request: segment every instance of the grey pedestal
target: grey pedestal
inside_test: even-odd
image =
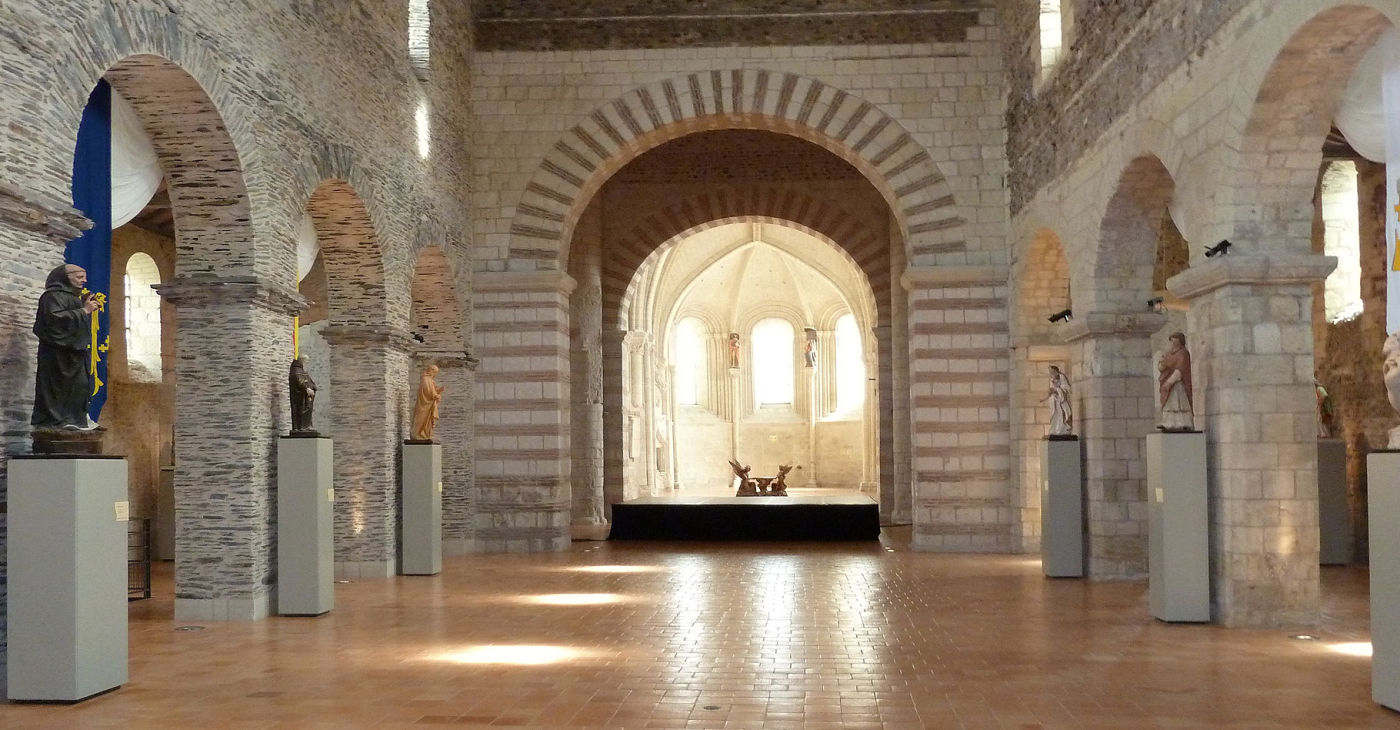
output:
[[[1204,432],[1186,433],[1156,433],[1147,435],[1147,471],[1149,531],[1149,588],[1151,612],[1155,618],[1170,622],[1207,622],[1211,619],[1206,439]]]
[[[442,509],[441,444],[404,442],[402,457],[402,548],[401,571],[403,575],[434,575],[441,572],[442,558]]]
[[[1348,499],[1347,462],[1346,443],[1340,439],[1318,439],[1317,479],[1319,516],[1320,565],[1344,565],[1351,563],[1353,552],[1353,537]]]
[[[1390,529],[1383,521],[1400,513],[1400,451],[1379,451],[1370,453],[1367,458],[1369,514],[1373,516],[1373,528],[1369,531],[1371,640],[1373,648],[1372,665],[1372,696],[1375,702],[1395,710],[1400,710],[1400,530]]]
[[[127,574],[127,532],[129,517],[126,459],[119,457],[19,456],[10,461],[8,491],[8,658],[7,691],[10,700],[74,702],[117,688],[128,680]]]
[[[1070,439],[1047,439],[1042,442],[1041,472],[1042,476],[1041,512],[1042,526],[1042,567],[1046,577],[1080,577],[1084,576],[1082,479],[1080,441],[1076,438]]]
[[[277,613],[286,616],[315,616],[331,611],[334,603],[333,509],[333,443],[329,437],[282,437],[278,444],[278,566]]]
[[[156,515],[154,530],[154,556],[157,561],[173,561],[175,549],[174,466],[161,466],[159,473],[159,480],[157,484]]]

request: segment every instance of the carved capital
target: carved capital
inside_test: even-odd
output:
[[[1093,313],[1083,316],[1076,316],[1073,321],[1059,325],[1055,330],[1064,343],[1073,343],[1086,339],[1100,337],[1149,337],[1166,325],[1168,319],[1167,315],[1154,312],[1136,313]]]
[[[194,276],[178,278],[168,284],[161,284],[154,287],[161,297],[178,307],[194,307],[244,305],[262,308],[291,317],[298,314],[309,306],[309,300],[294,290],[283,287],[260,277],[228,277]]]
[[[342,345],[376,347],[407,354],[412,353],[415,342],[407,330],[387,325],[330,324],[322,332],[323,338],[331,345]]]
[[[466,351],[445,351],[422,349],[413,350],[412,357],[424,367],[429,363],[438,365],[442,370],[464,368],[475,373],[480,361]]]
[[[1338,261],[1336,257],[1311,254],[1278,254],[1235,256],[1226,254],[1196,264],[1167,281],[1167,288],[1172,294],[1187,300],[1196,298],[1228,285],[1241,284],[1260,286],[1279,286],[1309,284],[1323,280],[1336,268]]]
[[[10,226],[44,235],[57,244],[64,244],[78,237],[83,231],[92,227],[92,222],[80,212],[65,202],[45,195],[19,189],[0,182],[0,221]]]

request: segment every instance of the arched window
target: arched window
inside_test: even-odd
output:
[[[846,314],[838,320],[836,328],[836,368],[837,412],[848,412],[858,409],[864,404],[866,393],[866,371],[864,359],[864,350],[860,331],[853,314]]]
[[[701,321],[691,316],[680,321],[676,327],[674,344],[675,350],[675,386],[678,405],[699,405],[700,384],[707,375],[705,357],[705,328]]]
[[[431,151],[431,137],[430,108],[426,86],[429,75],[430,63],[430,35],[431,19],[429,0],[408,0],[408,48],[410,60],[416,80],[415,93],[417,101],[414,118],[415,133],[418,152],[421,158],[427,159]]]
[[[789,404],[793,403],[794,385],[794,327],[784,319],[768,318],[756,323],[751,333],[752,367],[754,375],[755,401],[759,406],[768,405]]]
[[[160,283],[160,273],[155,261],[147,254],[135,253],[128,259],[124,276],[124,309],[126,356],[129,379],[138,382],[160,382],[162,378],[160,297],[151,287]]]
[[[1072,19],[1070,8],[1071,4],[1063,0],[1040,0],[1038,29],[1040,57],[1037,84],[1047,78],[1059,62],[1067,45]]]

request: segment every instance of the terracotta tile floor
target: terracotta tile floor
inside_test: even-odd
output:
[[[1365,571],[1324,568],[1327,615],[1316,642],[1290,640],[1285,632],[1163,625],[1147,619],[1145,585],[1043,579],[1034,560],[1011,556],[951,556],[908,553],[896,537],[892,554],[878,544],[750,545],[576,543],[568,554],[451,558],[442,576],[337,585],[337,611],[320,619],[277,619],[251,624],[208,624],[203,631],[175,632],[167,572],[156,599],[131,604],[131,683],[116,692],[76,706],[0,705],[0,727],[280,728],[451,727],[583,728],[1323,728],[1400,727],[1400,718],[1369,700],[1369,660],[1333,651],[1335,642],[1366,641]]]

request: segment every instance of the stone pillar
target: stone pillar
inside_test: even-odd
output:
[[[571,370],[571,432],[572,525],[587,530],[605,524],[604,406],[603,401],[604,358],[600,249],[595,245],[580,251],[574,258],[574,273],[578,278],[578,286],[572,294],[570,315],[572,320],[570,336]]]
[[[878,493],[879,486],[877,460],[879,449],[879,391],[877,383],[878,361],[873,343],[862,342],[866,349],[864,360],[866,368],[865,395],[863,406],[862,480],[859,488],[864,493],[873,493],[877,500],[883,500],[885,495]]]
[[[1318,623],[1320,607],[1318,514],[1316,470],[1316,418],[1312,323],[1312,284],[1325,278],[1336,266],[1336,258],[1297,253],[1222,257],[1200,262],[1168,281],[1170,292],[1189,301],[1187,344],[1192,352],[1197,426],[1207,433],[1210,494],[1213,618],[1227,626],[1254,627],[1310,626]]]
[[[908,375],[908,363],[898,361],[897,352],[901,350],[907,352],[907,346],[902,348],[897,345],[893,326],[887,324],[874,327],[879,375],[875,385],[877,424],[879,499],[882,525],[905,525],[913,523],[912,448]],[[890,418],[878,418],[879,414],[890,413]],[[907,322],[899,329],[907,333]]]
[[[628,432],[632,427],[628,404],[624,402],[624,377],[632,371],[628,362],[633,345],[632,333],[619,330],[607,330],[602,333],[603,367],[604,379],[602,393],[603,403],[601,411],[601,435],[603,447],[603,472],[601,484],[605,519],[610,521],[612,505],[624,501],[628,467],[640,445],[629,441],[636,437]]]
[[[476,497],[474,479],[474,454],[471,448],[475,430],[475,412],[473,407],[476,361],[459,352],[416,351],[413,377],[429,364],[437,364],[440,368],[437,384],[445,388],[439,407],[439,419],[435,431],[435,438],[442,446],[442,478],[443,554],[451,556],[476,552]]]
[[[176,620],[257,620],[268,616],[275,569],[275,522],[276,438],[290,427],[286,374],[292,358],[293,318],[306,304],[298,293],[255,278],[222,279],[201,277],[177,279],[156,289],[175,308],[180,329],[176,344],[175,467],[174,471]]]
[[[0,255],[7,263],[0,271],[0,442],[0,503],[6,499],[8,455],[28,452],[31,433],[29,423],[33,405],[35,368],[37,360],[37,341],[32,332],[37,304],[49,271],[63,262],[64,245],[91,224],[66,202],[12,188],[0,182]],[[4,666],[6,650],[7,560],[6,553],[7,525],[0,518],[0,667]],[[0,681],[5,673],[0,668]]]
[[[1007,273],[1002,267],[910,267],[900,280],[909,295],[910,367],[915,484],[914,503],[914,545],[916,549],[955,552],[1009,552],[1014,548],[1009,490],[1009,339],[1007,323]]]
[[[1095,579],[1141,579],[1147,575],[1147,525],[1145,436],[1155,428],[1155,370],[1152,361],[1151,337],[1166,323],[1166,315],[1146,311],[1132,314],[1086,313],[1059,328],[1059,333],[1070,349],[1070,376],[1074,391],[1076,428],[1084,447],[1085,516],[1087,536],[1087,577]]]
[[[331,350],[331,387],[334,391],[333,427],[335,474],[335,569],[337,578],[354,580],[393,577],[397,572],[399,455],[401,442],[410,429],[409,395],[416,387],[416,379],[409,369],[409,352],[413,341],[407,331],[392,327],[339,324],[333,322],[322,333]]]
[[[808,452],[810,459],[807,487],[817,487],[818,456],[816,440],[816,426],[818,406],[818,397],[817,368],[809,367],[804,369],[807,376],[807,397],[808,405],[806,417],[807,422]]]
[[[477,440],[478,540],[483,550],[497,552],[556,551],[568,549],[571,540],[570,431],[569,297],[576,285],[571,277],[558,271],[477,273],[473,303],[476,352],[481,361],[476,380]]]

